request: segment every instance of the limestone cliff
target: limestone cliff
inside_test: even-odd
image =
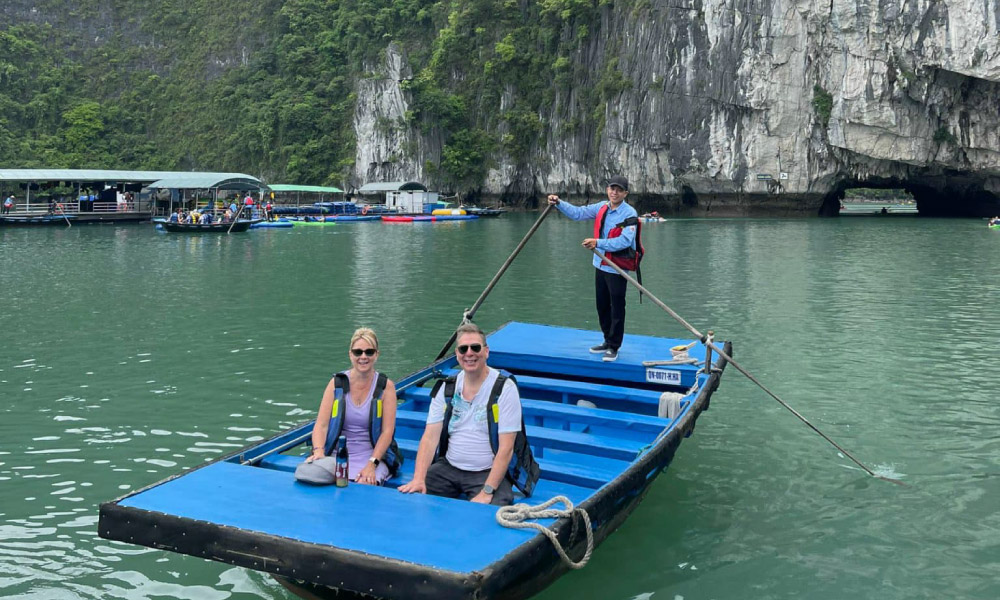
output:
[[[839,195],[847,186],[903,187],[915,194],[922,213],[995,214],[1000,190],[1000,0],[650,0],[625,10],[602,6],[598,28],[574,58],[587,74],[556,90],[553,103],[538,112],[546,130],[529,160],[514,160],[498,149],[481,191],[483,195],[513,201],[552,192],[583,196],[600,196],[604,177],[619,172],[631,179],[633,196],[641,206],[695,215],[811,214],[835,212]],[[400,82],[410,77],[404,54],[390,47],[385,64],[359,83],[355,130],[358,144],[354,180],[429,179],[423,165],[441,158],[440,131],[405,123],[409,99]],[[610,66],[625,80],[620,93],[606,104],[602,121],[566,128],[575,118],[574,96],[586,92]]]

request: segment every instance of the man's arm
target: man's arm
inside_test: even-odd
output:
[[[583,206],[576,206],[561,200],[557,195],[552,195],[548,196],[548,203],[555,205],[559,211],[572,220],[579,220],[594,219],[604,202]]]
[[[517,433],[501,433],[499,436],[499,446],[498,451],[494,459],[486,484],[495,489],[499,487],[506,474],[513,452],[513,446]],[[488,504],[492,502],[493,495],[488,495],[481,491],[470,500],[474,502]]]
[[[398,491],[405,493],[426,493],[425,477],[432,461],[439,442],[444,421],[427,425],[421,438],[415,463],[414,477],[409,483],[399,486]]]
[[[596,241],[596,249],[606,252],[614,252],[626,249],[632,246],[636,235],[636,226],[624,227],[620,236],[615,238],[602,238]]]

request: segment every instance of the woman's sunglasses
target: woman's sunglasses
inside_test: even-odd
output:
[[[377,349],[372,348],[364,349],[360,349],[356,348],[351,350],[351,352],[355,357],[359,357],[363,354],[369,357],[373,356],[377,353]]]
[[[464,355],[470,350],[474,353],[479,353],[482,349],[483,346],[480,344],[472,344],[468,345],[461,345],[457,346],[457,350],[460,355]]]

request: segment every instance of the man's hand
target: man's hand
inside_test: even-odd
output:
[[[557,195],[552,194],[548,195],[547,200],[550,205],[555,205],[559,204],[560,200],[559,196]]]
[[[490,504],[494,496],[485,494],[484,492],[480,491],[476,496],[471,499],[471,502],[486,504]]]
[[[598,241],[598,239],[594,238],[588,238],[583,240],[582,245],[587,248],[592,250],[595,249]]]
[[[402,485],[397,488],[399,492],[406,493],[418,493],[425,494],[427,493],[425,481],[420,481],[414,480],[406,484]]]

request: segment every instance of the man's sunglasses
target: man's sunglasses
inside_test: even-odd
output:
[[[364,349],[360,349],[356,348],[351,350],[351,352],[355,357],[359,357],[363,354],[369,357],[373,356],[377,353],[377,349],[372,348]]]
[[[458,354],[463,355],[467,353],[470,349],[474,353],[478,353],[482,350],[483,346],[480,344],[472,344],[468,345],[461,345],[457,346]]]

